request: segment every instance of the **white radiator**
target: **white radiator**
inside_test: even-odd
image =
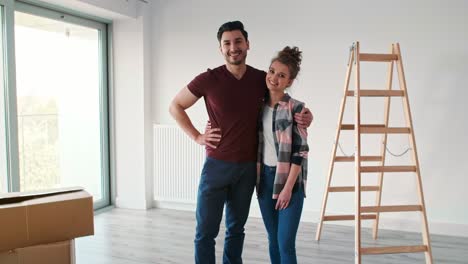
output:
[[[156,202],[192,203],[196,203],[197,193],[201,170],[205,159],[205,151],[204,147],[197,144],[192,140],[176,125],[154,125],[154,132],[153,130],[154,142],[154,198]]]

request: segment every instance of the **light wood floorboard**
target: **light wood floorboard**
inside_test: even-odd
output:
[[[95,235],[76,239],[76,246],[77,264],[141,264],[145,263],[168,264],[178,264],[193,263],[193,242],[195,223],[195,217],[193,212],[180,211],[163,209],[154,209],[146,211],[118,209],[113,209],[95,216]],[[314,240],[316,224],[310,223],[301,223],[298,234],[296,245],[299,263],[340,264],[353,263],[354,231],[353,227],[325,224],[320,243]],[[431,235],[432,241],[434,263],[445,264],[468,264],[468,238],[436,235]],[[268,244],[262,220],[258,218],[250,218],[246,226],[246,236],[243,257],[244,263],[251,264],[269,263],[268,250]],[[417,233],[402,232],[383,230],[379,231],[380,238],[375,242],[372,238],[371,229],[363,228],[363,246],[421,245],[421,235]],[[363,256],[363,263],[374,264],[412,264],[425,263],[423,253],[401,254],[369,256]],[[221,263],[224,234],[223,223],[219,235],[216,241],[216,249],[217,263]]]

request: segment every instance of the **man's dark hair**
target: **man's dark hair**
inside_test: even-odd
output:
[[[219,31],[218,29],[217,37],[218,41],[221,41],[222,35],[223,33],[227,31],[231,31],[240,30],[244,37],[247,42],[248,40],[248,35],[247,31],[244,30],[244,25],[239,21],[230,21],[232,22],[227,22],[220,26]]]

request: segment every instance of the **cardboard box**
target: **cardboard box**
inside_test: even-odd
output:
[[[38,245],[70,240],[77,237],[92,235],[94,234],[93,212],[93,205],[92,196],[80,188],[64,188],[52,190],[36,192],[19,192],[0,195],[0,252],[8,251],[12,249],[23,248]]]
[[[15,249],[8,251],[0,253],[0,263],[3,264],[75,264],[74,240],[68,240],[49,244],[45,244],[22,248]]]

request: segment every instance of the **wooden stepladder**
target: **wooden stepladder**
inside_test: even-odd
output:
[[[325,221],[355,220],[355,264],[361,264],[361,255],[380,254],[411,253],[424,252],[426,264],[432,263],[432,255],[427,218],[422,186],[422,183],[411,114],[400,48],[398,43],[391,45],[390,54],[380,54],[360,53],[358,41],[351,46],[344,88],[344,94],[341,103],[337,129],[329,169],[319,222],[316,235],[316,240],[320,239],[323,223]],[[361,220],[374,220],[373,229],[373,239],[377,238],[380,213],[385,212],[409,212],[412,211],[420,211],[422,218],[422,237],[423,245],[411,246],[369,247],[361,247]],[[402,172],[414,172],[416,175],[419,200],[419,204],[413,205],[381,205],[383,178],[385,172],[389,173]],[[386,166],[385,164],[388,134],[408,134],[413,166]],[[388,64],[387,85],[386,89],[376,90],[365,90],[360,88],[360,62],[382,62]],[[355,215],[325,215],[329,192],[355,192]],[[384,117],[383,124],[361,124],[361,108],[360,101],[361,97],[384,97]],[[335,162],[354,162],[355,166],[355,186],[330,186],[334,168]],[[361,134],[382,134],[382,144],[379,156],[361,156]],[[389,127],[390,97],[402,97],[406,127]],[[355,151],[353,156],[337,156],[337,149],[339,142],[341,130],[355,130]],[[354,124],[343,124],[343,118],[347,97],[355,97],[355,114]],[[361,186],[361,173],[378,173],[378,183],[374,186]],[[376,201],[375,206],[361,206],[361,192],[376,192]],[[396,64],[400,90],[392,90],[393,69]],[[355,77],[355,90],[349,90],[349,85],[354,66]],[[379,166],[363,166],[361,162],[377,162]]]

